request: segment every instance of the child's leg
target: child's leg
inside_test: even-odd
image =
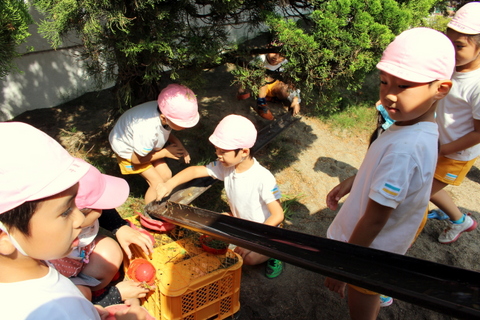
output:
[[[380,294],[367,294],[356,290],[356,289],[349,285],[348,288],[348,303],[350,312],[350,316],[352,320],[373,320],[377,318],[380,308]]]
[[[171,171],[166,163],[164,159],[160,159],[152,163],[154,167],[152,167],[147,170],[140,173],[145,179],[149,185],[149,187],[146,192],[145,197],[145,203],[147,204],[155,200],[156,200],[156,187],[161,181],[161,183],[165,182],[170,179],[172,175]]]
[[[241,256],[242,256],[244,266],[245,265],[255,265],[260,264],[268,260],[270,258],[266,256],[241,247],[236,247],[234,251]]]
[[[91,301],[92,299],[92,291],[90,287],[82,285],[76,285],[76,286],[86,298],[87,300]]]
[[[91,288],[92,292],[106,287],[110,283],[118,271],[123,261],[123,252],[118,244],[114,239],[104,236],[97,236],[95,240],[96,244],[95,248],[89,258],[89,262],[81,272],[92,277],[100,281],[100,284]]]
[[[435,179],[433,181],[430,201],[434,204],[441,210],[445,212],[450,218],[453,221],[460,219],[463,215],[459,210],[457,206],[454,204],[452,199],[444,189],[448,184],[439,180]]]

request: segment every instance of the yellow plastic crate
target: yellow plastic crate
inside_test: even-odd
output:
[[[151,261],[157,270],[156,277],[156,289],[141,304],[155,317],[162,320],[187,320],[224,319],[236,313],[240,307],[239,303],[242,259],[239,255],[229,249],[225,255],[215,255],[205,252],[201,247],[198,239],[200,234],[178,227],[168,234],[153,234],[157,242],[150,260],[136,246],[131,246],[135,257],[142,257]],[[128,267],[129,261],[127,260],[124,265]],[[136,224],[137,220],[130,220]]]

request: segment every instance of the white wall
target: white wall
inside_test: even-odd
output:
[[[52,107],[77,97],[86,92],[94,90],[93,82],[89,80],[85,72],[75,57],[78,52],[76,48],[80,41],[72,36],[69,41],[56,50],[52,49],[46,40],[38,34],[36,25],[31,25],[29,30],[32,35],[27,39],[28,41],[20,47],[20,52],[27,52],[27,46],[34,46],[34,51],[25,54],[21,57],[16,59],[15,63],[20,71],[12,73],[0,81],[0,121],[8,120],[28,110]],[[31,9],[30,12],[36,22],[41,18],[39,13]]]

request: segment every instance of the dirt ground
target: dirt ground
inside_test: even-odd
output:
[[[263,149],[256,158],[273,172],[283,194],[297,197],[299,201],[291,208],[295,213],[286,225],[288,229],[323,237],[336,213],[326,208],[325,197],[331,188],[357,171],[367,148],[367,136],[335,131],[317,119],[304,116]],[[330,292],[323,286],[324,276],[288,264],[283,274],[276,279],[270,280],[264,276],[264,266],[243,267],[241,291],[241,309],[236,318],[248,320],[259,319],[349,319],[346,300]],[[90,93],[56,108],[31,111],[18,116],[15,120],[31,123],[58,139],[72,152],[87,152],[92,162],[111,174],[118,174],[114,161],[108,160],[111,153],[105,138],[113,119],[110,110],[112,99],[107,90],[100,93]],[[220,119],[231,113],[242,114],[252,120],[259,129],[268,123],[251,110],[250,106],[254,104],[254,99],[239,101],[235,98],[235,88],[230,85],[233,79],[224,66],[208,72],[209,86],[197,92],[202,117],[199,125],[191,133],[193,138],[187,145],[195,162],[195,148],[203,141],[208,144],[207,139]],[[477,271],[478,267],[477,258],[480,253],[480,231],[464,234],[455,244],[442,245],[435,240],[444,227],[444,222],[434,220],[428,222],[422,234],[407,255],[440,263]],[[480,213],[476,208],[477,199],[480,189],[480,169],[478,161],[461,186],[446,188],[463,212],[471,212],[475,219]],[[442,314],[395,299],[392,306],[380,310],[379,319],[452,319]],[[277,115],[285,111],[279,106],[273,106],[272,111]]]

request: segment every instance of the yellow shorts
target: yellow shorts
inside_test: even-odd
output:
[[[117,155],[117,162],[120,168],[122,174],[126,175],[129,174],[138,174],[144,172],[154,166],[149,162],[145,164],[135,165],[128,159],[126,159],[122,158]]]
[[[348,286],[349,287],[361,293],[369,295],[379,295],[379,293],[374,292],[360,287],[349,284],[347,284]]]
[[[279,83],[279,80],[277,80],[273,82],[265,85],[267,87],[266,96],[267,97],[273,97],[275,96],[272,91],[273,87],[277,84],[278,81]]]
[[[441,156],[438,159],[435,173],[434,178],[438,180],[447,184],[458,186],[462,183],[466,175],[474,164],[477,159],[473,159],[469,161],[462,161],[456,160]]]

